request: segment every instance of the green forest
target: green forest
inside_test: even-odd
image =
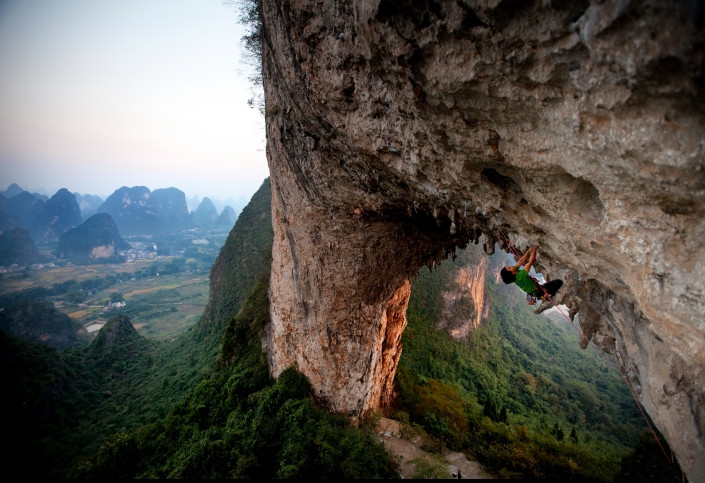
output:
[[[58,350],[0,332],[0,382],[5,389],[9,448],[3,452],[6,471],[29,478],[400,478],[395,462],[374,435],[375,414],[358,427],[317,405],[305,376],[291,369],[274,380],[270,377],[260,341],[269,316],[267,293],[272,239],[270,189],[268,179],[242,212],[211,269],[209,302],[198,322],[173,341],[148,339],[133,330],[128,314],[116,313],[89,346]],[[412,282],[412,294],[407,314],[409,322],[402,339],[403,350],[395,382],[400,397],[385,415],[430,438],[430,449],[451,448],[465,453],[498,478],[577,479],[588,481],[683,481],[679,468],[666,462],[622,379],[599,353],[579,349],[576,328],[566,320],[533,314],[513,292],[488,280],[489,319],[465,341],[456,341],[434,327],[442,311],[442,295],[458,266],[466,261],[463,253],[431,271],[424,269]]]
[[[466,343],[459,343],[435,327],[442,308],[441,292],[447,289],[453,268],[467,262],[462,253],[455,261],[448,260],[433,272],[422,272],[414,282],[407,315],[409,322],[402,340],[404,346],[397,379],[401,393],[401,419],[408,417],[449,446],[470,454],[501,478],[580,479],[603,481],[636,478],[638,470],[626,467],[634,457],[634,447],[645,445],[656,458],[648,476],[678,481],[679,469],[666,460],[613,361],[592,343],[585,351],[579,348],[579,325],[557,311],[549,316],[534,314],[516,289],[487,280],[486,290],[491,306],[489,320],[473,332]]]

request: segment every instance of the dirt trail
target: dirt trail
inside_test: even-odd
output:
[[[421,448],[421,437],[416,437],[412,440],[406,439],[401,436],[401,426],[399,422],[382,417],[376,428],[376,433],[385,447],[398,461],[401,475],[405,479],[412,479],[418,473],[417,462],[424,461],[430,466],[437,467],[441,472],[445,468],[450,478],[467,479],[493,479],[490,475],[486,473],[478,462],[468,460],[464,453],[454,452],[447,452],[441,456],[430,453]]]

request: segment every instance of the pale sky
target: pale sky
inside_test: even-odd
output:
[[[238,22],[239,12],[224,0],[0,0],[0,192],[14,182],[32,192],[42,189],[51,197],[60,187],[83,194],[95,194],[104,198],[120,187],[145,186],[152,189],[175,187],[185,192],[187,198],[194,196],[222,199],[245,197],[249,199],[269,174],[265,154],[264,118],[247,104],[254,88],[247,78],[252,69],[241,59],[245,52],[240,41],[246,29]]]

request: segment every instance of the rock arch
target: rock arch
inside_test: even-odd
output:
[[[274,240],[270,291],[271,319],[264,342],[273,375],[294,364],[309,377],[318,397],[333,410],[357,417],[385,402],[396,365],[408,281],[422,266],[432,266],[459,247],[483,237],[488,254],[508,235],[517,246],[542,245],[542,273],[568,280],[560,300],[581,316],[593,339],[628,369],[640,401],[669,442],[691,482],[705,479],[705,282],[705,114],[702,77],[703,11],[692,2],[666,1],[545,2],[360,0],[355,2],[262,1],[264,82],[267,119],[267,154],[271,173]],[[679,75],[666,75],[662,66],[675,66]]]

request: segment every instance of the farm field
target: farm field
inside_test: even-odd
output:
[[[170,340],[187,330],[198,321],[208,302],[209,284],[208,270],[190,270],[164,274],[158,272],[157,267],[163,267],[170,262],[170,257],[161,257],[159,261],[141,260],[121,264],[50,267],[22,272],[0,274],[0,295],[41,287],[49,287],[72,282],[91,288],[79,290],[81,294],[78,300],[67,293],[45,296],[45,300],[54,304],[55,308],[67,314],[82,326],[80,335],[95,336],[106,322],[116,314],[126,314],[139,334],[157,340]]]
[[[73,265],[46,267],[36,270],[27,270],[20,272],[9,272],[0,274],[0,295],[34,287],[42,285],[48,286],[73,280],[79,282],[101,276],[123,273],[132,273],[149,268],[154,262],[150,260],[137,260],[129,262],[117,264]]]
[[[99,291],[78,306],[79,310],[73,311],[76,305],[69,304],[65,307],[57,307],[82,324],[87,332],[97,332],[109,318],[120,313],[128,315],[134,326],[143,336],[155,339],[173,339],[196,323],[203,312],[208,300],[209,279],[206,274],[196,274],[188,272],[152,277],[145,279],[120,282],[110,289]],[[114,293],[122,293],[125,306],[110,306],[106,304]]]

